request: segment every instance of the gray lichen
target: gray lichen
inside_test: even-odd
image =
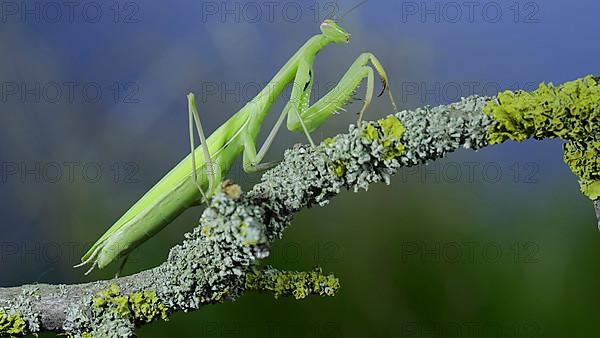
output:
[[[406,166],[411,166],[425,163],[431,160],[442,158],[448,153],[461,148],[476,150],[487,146],[486,135],[487,130],[496,123],[489,116],[483,113],[483,108],[494,98],[477,96],[472,96],[467,98],[463,98],[458,102],[444,106],[418,108],[412,111],[402,111],[397,115],[407,129],[404,138],[404,143],[406,147],[406,153],[401,156],[400,162]]]
[[[185,241],[171,250],[167,262],[160,267],[159,271],[164,277],[156,288],[158,296],[172,308],[185,310],[196,309],[203,304],[217,303],[237,298],[244,291],[243,280],[244,273],[255,261],[268,256],[267,241],[265,235],[264,212],[260,207],[253,205],[245,198],[234,200],[221,193],[214,197],[210,207],[206,209],[200,220],[200,225],[191,232],[185,235]]]
[[[81,337],[81,333],[85,332],[87,328],[91,327],[92,317],[91,319],[91,314],[88,314],[89,308],[89,304],[91,304],[91,297],[87,297],[86,301],[79,304],[71,304],[67,309],[66,313],[66,317],[62,327],[63,331],[70,333],[74,337]]]

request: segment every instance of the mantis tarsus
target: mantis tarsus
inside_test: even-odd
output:
[[[335,20],[327,19],[320,26],[321,33],[310,38],[286,63],[263,90],[207,138],[204,136],[193,93],[188,95],[191,153],[167,174],[122,216],[89,250],[82,258],[81,266],[91,264],[88,274],[94,267],[103,268],[120,257],[126,256],[135,248],[158,232],[188,208],[206,201],[217,189],[222,177],[226,175],[237,157],[243,153],[243,168],[247,173],[271,167],[272,163],[261,163],[267,151],[283,122],[287,117],[287,128],[291,131],[305,133],[310,143],[314,145],[310,134],[350,100],[365,77],[367,81],[365,98],[358,117],[359,122],[373,97],[375,72],[379,75],[384,86],[379,96],[387,89],[393,108],[397,111],[388,83],[387,75],[378,59],[372,53],[363,53],[354,62],[334,88],[310,106],[311,91],[314,81],[313,61],[318,52],[330,43],[349,43],[350,35],[337,24]],[[273,104],[288,85],[293,83],[291,96],[264,143],[257,152],[255,143],[261,127]],[[194,147],[194,123],[202,145]]]

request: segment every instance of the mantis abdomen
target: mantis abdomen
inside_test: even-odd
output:
[[[168,173],[124,214],[111,228],[117,230],[112,232],[106,232],[88,251],[81,259],[84,261],[96,254],[96,265],[101,269],[114,260],[126,255],[142,243],[160,231],[174,219],[190,207],[197,204],[201,198],[201,194],[193,180],[191,171],[192,163],[190,154]],[[219,151],[227,140],[217,132],[207,139],[208,149],[214,149],[214,154],[211,158],[211,162],[220,164],[214,168],[220,171],[220,175],[227,175],[234,161],[222,157],[237,157],[243,151],[238,142],[231,142],[227,147],[238,148],[237,155],[233,156],[233,152],[223,152]],[[201,188],[206,190],[208,186],[208,181],[204,158],[201,147],[197,147],[195,155],[198,159],[197,171],[199,175],[198,182]],[[238,124],[240,119],[239,116],[226,121],[230,124]]]

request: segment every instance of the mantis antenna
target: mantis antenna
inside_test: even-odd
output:
[[[336,10],[333,16],[333,20],[337,21],[341,21],[345,16],[349,14],[356,9],[368,2],[368,0],[363,0],[349,9],[338,19],[337,20],[337,16],[339,8],[339,0],[336,0]],[[398,109],[397,107],[392,92],[389,88],[389,85],[386,80],[384,83],[384,91],[387,85],[388,89],[388,95],[393,107],[394,111],[398,113]],[[365,107],[363,107],[363,108],[359,114],[359,116],[360,116],[358,121],[360,122],[362,115],[364,111]],[[382,93],[377,96],[379,96],[384,93],[382,91]]]
[[[339,0],[336,0],[335,5],[335,11],[331,18],[332,19],[335,21],[337,21],[337,16],[339,9]]]
[[[354,6],[344,13],[340,19],[338,20],[341,20],[347,15],[367,2],[368,2],[368,0],[364,0]],[[337,0],[336,0],[336,4],[337,4]]]

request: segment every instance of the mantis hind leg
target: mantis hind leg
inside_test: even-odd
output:
[[[201,194],[204,201],[208,202],[208,197],[199,183],[195,155],[195,150],[194,124],[196,127],[196,131],[199,137],[204,156],[207,177],[209,182],[209,194],[215,190],[215,183],[217,180],[215,173],[220,171],[215,169],[212,163],[205,136],[195,101],[195,97],[193,93],[189,93],[187,96],[188,101],[189,123],[189,131],[193,178],[196,185]]]

